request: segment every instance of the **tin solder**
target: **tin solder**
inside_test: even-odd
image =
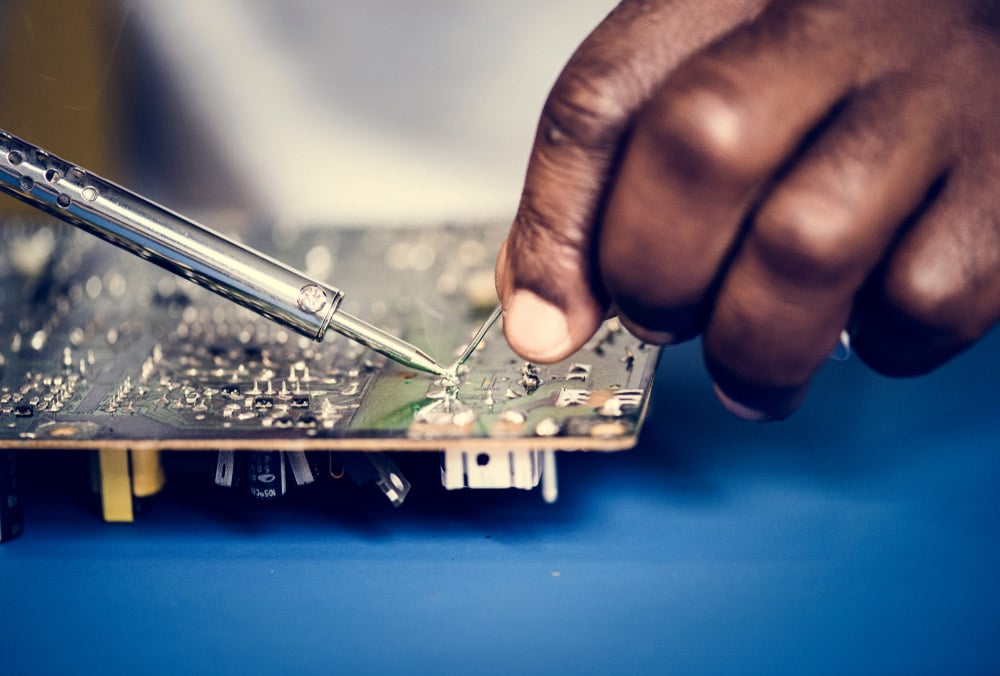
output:
[[[259,252],[235,242],[195,222],[8,133],[0,130],[0,190],[185,278],[316,341],[321,341],[329,328],[410,368],[447,377],[451,371],[415,346],[339,309],[343,293]]]

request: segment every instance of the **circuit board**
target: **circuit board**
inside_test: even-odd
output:
[[[611,319],[574,358],[550,366],[526,363],[509,350],[497,325],[470,358],[457,386],[401,366],[343,337],[331,334],[317,344],[105,243],[60,223],[11,220],[0,229],[0,448],[159,451],[210,450],[228,452],[389,451],[445,451],[445,486],[473,485],[469,475],[497,452],[526,458],[527,483],[538,482],[541,451],[620,450],[635,445],[650,390],[659,350],[639,343]],[[493,257],[505,231],[493,226],[385,229],[300,228],[282,224],[252,231],[265,234],[245,242],[344,290],[343,309],[408,340],[446,364],[464,346],[497,301],[492,288]]]

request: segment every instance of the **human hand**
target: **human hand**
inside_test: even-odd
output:
[[[856,353],[882,374],[907,375],[930,371],[976,341],[1000,318],[1000,6],[997,0],[625,0],[578,49],[557,81],[543,110],[517,215],[497,261],[497,285],[505,310],[505,333],[513,349],[526,359],[547,363],[566,357],[584,344],[611,311],[639,338],[658,345],[679,342],[702,334],[706,361],[721,402],[735,414],[753,420],[783,419],[801,404],[812,377],[850,324]]]

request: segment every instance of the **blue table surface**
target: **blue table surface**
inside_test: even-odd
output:
[[[637,449],[619,454],[560,454],[560,500],[548,506],[537,492],[443,491],[434,460],[411,458],[414,492],[398,511],[372,490],[301,491],[278,505],[252,505],[211,484],[211,476],[193,475],[174,481],[133,525],[106,525],[80,500],[81,462],[36,460],[25,469],[26,534],[0,550],[0,673],[693,673],[1000,673],[1000,429],[997,400],[1000,335],[995,334],[950,365],[925,378],[895,382],[870,373],[857,359],[823,369],[803,410],[782,424],[756,425],[731,418],[716,405],[695,344],[670,349],[662,359],[650,419]]]

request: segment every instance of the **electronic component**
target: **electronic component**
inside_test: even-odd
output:
[[[554,499],[553,450],[621,450],[634,445],[646,406],[659,350],[631,338],[612,319],[588,348],[562,364],[526,364],[509,350],[498,327],[489,332],[451,379],[419,373],[340,336],[319,345],[62,224],[10,221],[0,227],[0,449],[75,449],[99,451],[110,474],[101,489],[119,498],[111,503],[125,521],[129,471],[133,495],[154,493],[164,480],[155,451],[216,450],[215,482],[224,486],[241,485],[259,498],[271,499],[300,486],[325,482],[346,470],[356,481],[370,479],[396,505],[411,488],[386,452],[443,451],[445,487],[536,486]],[[319,264],[356,292],[343,301],[348,311],[367,316],[406,340],[426,346],[430,354],[460,356],[492,309],[465,296],[461,281],[488,272],[504,231],[497,227],[447,227],[431,229],[283,229],[280,243],[260,238],[257,247],[274,249],[275,256],[307,270]],[[344,451],[382,454],[357,463],[356,456],[330,457]]]

